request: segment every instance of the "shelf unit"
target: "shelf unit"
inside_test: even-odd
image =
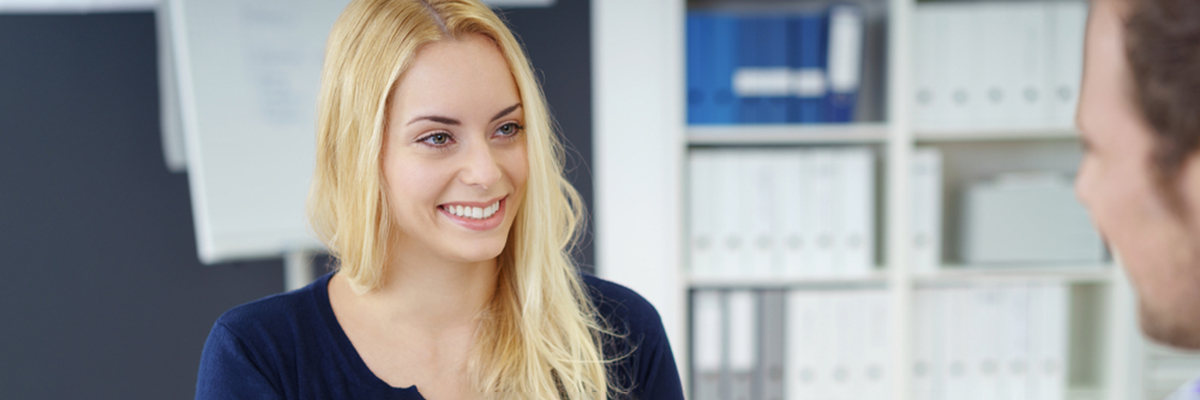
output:
[[[808,289],[866,288],[886,290],[889,306],[889,369],[892,400],[913,399],[914,293],[918,288],[958,283],[1061,282],[1072,284],[1074,295],[1099,304],[1089,311],[1103,314],[1089,322],[1104,333],[1089,339],[1097,354],[1076,355],[1090,364],[1086,383],[1069,386],[1068,399],[1142,399],[1139,368],[1142,342],[1137,332],[1133,294],[1118,263],[1019,269],[972,269],[949,266],[933,274],[916,274],[909,263],[911,250],[910,162],[915,146],[944,146],[969,156],[974,147],[997,143],[1021,154],[1027,147],[1049,146],[1054,152],[1073,145],[1078,134],[1074,130],[966,131],[914,132],[911,122],[913,12],[916,0],[878,0],[886,9],[886,56],[882,77],[886,120],[879,122],[831,125],[691,126],[686,125],[685,82],[685,0],[593,0],[592,17],[596,267],[599,275],[634,289],[655,305],[663,319],[686,389],[688,384],[688,291],[703,288]],[[881,238],[881,267],[874,275],[849,279],[720,279],[688,277],[686,261],[685,157],[691,147],[870,145],[880,154]],[[961,174],[987,173],[982,169]]]

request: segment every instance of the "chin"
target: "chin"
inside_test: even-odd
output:
[[[502,253],[505,247],[505,241],[486,241],[482,242],[471,243],[465,246],[449,249],[454,258],[456,258],[463,262],[480,262],[495,259]]]
[[[1200,350],[1200,314],[1191,309],[1187,311],[1178,309],[1159,309],[1152,307],[1143,300],[1139,302],[1139,317],[1141,328],[1147,337],[1161,344],[1177,348],[1191,350]],[[1190,309],[1197,307],[1186,307]]]

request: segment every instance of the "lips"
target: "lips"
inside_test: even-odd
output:
[[[438,205],[439,212],[453,222],[468,229],[479,231],[489,230],[498,227],[504,218],[505,207],[507,196],[488,201],[482,202],[457,202]]]

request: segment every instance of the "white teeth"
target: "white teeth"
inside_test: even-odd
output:
[[[444,207],[446,211],[454,215],[461,217],[475,219],[483,219],[491,217],[498,211],[500,203],[499,200],[491,205],[483,208],[457,205]]]

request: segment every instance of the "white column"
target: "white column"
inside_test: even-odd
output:
[[[595,0],[591,3],[593,83],[593,165],[595,188],[595,208],[594,212],[596,269],[599,276],[629,287],[644,296],[660,312],[680,370],[686,372],[686,286],[682,273],[682,164],[686,144],[684,138],[684,21],[685,4],[683,0]]]

